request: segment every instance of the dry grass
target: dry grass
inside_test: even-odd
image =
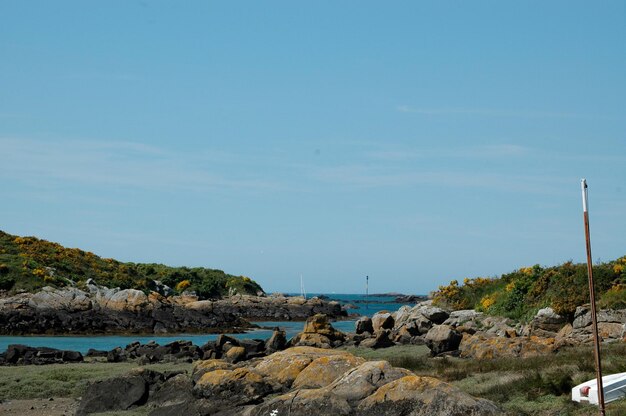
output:
[[[424,346],[398,346],[385,349],[373,350],[362,348],[345,348],[350,352],[370,360],[381,359],[390,361],[393,365],[409,369],[420,375],[436,377],[452,384],[471,395],[488,399],[498,403],[509,415],[570,416],[581,416],[597,413],[597,408],[572,402],[570,396],[572,387],[595,377],[594,361],[591,348],[585,347],[565,350],[558,353],[535,357],[511,359],[479,360],[461,359],[452,357],[440,358],[430,358],[428,349]],[[626,344],[614,344],[603,347],[603,370],[605,374],[626,372]],[[621,400],[607,405],[607,416],[626,415],[626,400]]]

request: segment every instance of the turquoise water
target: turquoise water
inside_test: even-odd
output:
[[[177,334],[162,336],[148,335],[144,336],[130,335],[67,336],[0,336],[0,352],[5,351],[9,344],[22,344],[34,347],[49,347],[58,349],[79,351],[84,354],[91,348],[99,350],[110,350],[116,347],[123,347],[135,341],[146,343],[152,340],[162,345],[177,340],[188,340],[199,346],[209,341],[217,339],[218,334]],[[395,311],[404,304],[391,303],[395,297],[368,297],[368,304],[354,302],[364,299],[364,295],[346,294],[324,294],[331,299],[340,301],[342,304],[353,303],[356,308],[348,311],[361,315],[370,316],[381,310]],[[279,327],[286,331],[288,339],[295,335],[303,329],[304,322],[282,321],[278,322],[272,321],[254,323],[260,326],[270,328]],[[228,334],[239,339],[268,339],[272,334],[272,329],[255,329],[242,334]],[[343,332],[354,332],[355,320],[345,320],[331,323],[335,328]],[[310,294],[314,296],[318,294]]]

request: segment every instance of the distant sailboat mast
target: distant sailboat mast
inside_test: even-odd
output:
[[[303,282],[303,277],[301,273],[300,277],[301,283],[301,295],[306,301],[306,293]]]

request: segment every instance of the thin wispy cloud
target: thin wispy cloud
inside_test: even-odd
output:
[[[201,192],[213,189],[258,190],[274,190],[281,186],[274,180],[261,178],[254,173],[228,174],[223,173],[222,166],[206,166],[202,159],[197,159],[192,153],[174,153],[168,150],[133,142],[84,141],[63,141],[49,142],[36,140],[0,138],[0,145],[3,150],[3,162],[0,166],[0,171],[4,177],[12,177],[17,180],[39,185],[54,182],[166,191],[184,191]]]
[[[464,146],[445,148],[434,148],[422,149],[410,148],[400,149],[396,147],[366,152],[365,156],[372,159],[384,161],[399,161],[426,158],[430,159],[435,158],[455,158],[482,159],[526,156],[534,152],[531,148],[514,144],[495,144],[497,145]]]
[[[428,108],[414,107],[406,105],[401,105],[396,107],[396,111],[403,113],[408,113],[429,116],[449,116],[460,115],[484,117],[513,118],[540,119],[621,119],[625,117],[609,115],[585,114],[566,112],[537,111],[515,110],[505,110],[485,108]]]
[[[559,178],[549,178],[544,175],[507,175],[492,173],[479,173],[468,170],[464,171],[441,170],[443,171],[427,170],[393,169],[367,166],[363,165],[346,165],[342,166],[319,168],[312,171],[311,175],[318,180],[330,183],[357,188],[401,187],[413,187],[423,185],[429,185],[449,187],[485,189],[494,191],[536,193],[553,193],[558,191],[557,184],[567,183],[565,179]]]

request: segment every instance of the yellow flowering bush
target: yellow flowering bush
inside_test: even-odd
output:
[[[482,311],[487,311],[494,305],[496,301],[496,297],[495,294],[491,294],[485,296],[481,299],[480,304]]]

